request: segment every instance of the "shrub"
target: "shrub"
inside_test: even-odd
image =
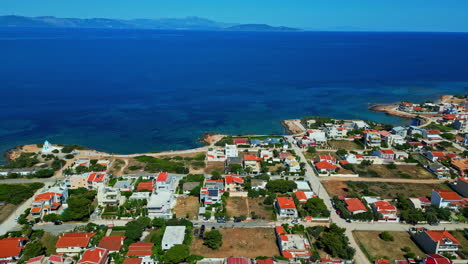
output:
[[[385,231],[383,232],[379,235],[382,240],[387,241],[394,241],[394,238],[389,232]]]

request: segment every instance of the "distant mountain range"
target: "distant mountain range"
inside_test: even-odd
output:
[[[276,27],[264,24],[248,24],[224,23],[198,17],[174,18],[148,19],[137,19],[127,20],[99,18],[86,19],[74,18],[59,18],[51,16],[35,17],[29,17],[9,15],[7,16],[0,16],[0,27],[31,27],[54,28],[92,28],[127,29],[156,29],[179,30],[222,30],[245,31],[297,31],[301,29],[286,27]]]

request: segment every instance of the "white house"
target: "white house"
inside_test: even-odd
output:
[[[292,197],[277,197],[275,204],[276,208],[277,206],[278,214],[279,218],[297,218],[298,216],[298,212],[293,199]]]
[[[185,237],[185,231],[186,227],[184,226],[167,226],[164,233],[162,241],[162,248],[163,250],[167,250],[171,248],[176,245],[182,245]]]
[[[237,145],[230,145],[226,144],[225,147],[225,155],[227,158],[230,157],[238,157],[238,152]]]
[[[173,192],[169,191],[159,191],[152,194],[147,205],[148,213],[149,218],[161,218],[168,219],[172,218],[172,213],[171,211],[175,204],[175,197]]]
[[[107,187],[101,186],[98,190],[97,195],[98,205],[103,206],[118,206],[122,204],[124,200],[122,198],[120,191],[121,190],[117,188]]]

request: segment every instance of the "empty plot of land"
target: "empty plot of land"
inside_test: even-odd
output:
[[[219,229],[219,230],[223,236],[223,243],[220,249],[213,250],[204,245],[203,244],[203,240],[194,238],[190,249],[191,253],[203,256],[209,258],[221,258],[233,256],[242,256],[250,258],[255,258],[259,256],[272,256],[279,255],[279,251],[276,242],[276,237],[272,228],[233,228],[231,229]]]
[[[264,205],[263,202],[264,198],[260,197],[256,198],[248,198],[248,202],[250,214],[254,212],[261,220],[270,220],[272,219],[272,215],[274,211],[272,205]]]
[[[209,162],[206,167],[205,170],[206,173],[210,174],[214,171],[224,172],[224,162]]]
[[[14,211],[15,213],[15,211],[18,206],[16,205],[10,204],[6,204],[1,206],[0,207],[0,223],[1,223],[7,219]]]
[[[421,257],[425,255],[419,248],[411,239],[410,235],[406,232],[389,232],[393,237],[395,241],[386,241],[382,240],[379,236],[381,232],[376,232],[362,231],[356,232],[356,230],[353,234],[358,244],[362,244],[360,246],[364,248],[373,260],[384,257],[388,258],[392,262],[395,260],[400,260],[405,259],[404,255],[407,253],[402,250],[404,247],[408,247],[411,249],[410,251]]]
[[[331,140],[327,142],[332,149],[344,149],[349,151],[362,149],[364,148],[360,145],[352,141],[340,140]]]
[[[461,246],[459,249],[460,251],[464,251],[464,252],[468,251],[468,239],[465,237],[464,232],[464,231],[451,231],[450,233],[460,242]]]
[[[242,197],[231,197],[227,200],[226,209],[226,213],[231,216],[236,217],[243,215],[249,216],[250,213],[248,209],[247,199]]]
[[[189,216],[189,219],[193,219],[198,215],[199,203],[198,197],[192,196],[188,196],[186,197],[179,197],[178,196],[176,205],[174,209],[174,213],[175,213],[177,217],[185,217]]]
[[[390,198],[395,198],[397,194],[402,194],[408,197],[415,197],[430,196],[433,189],[438,189],[449,190],[450,188],[444,184],[423,184],[413,183],[409,184],[405,183],[383,182],[359,182],[332,180],[322,182],[330,196],[349,196],[350,194],[367,195],[377,195],[385,199]]]
[[[372,165],[365,168],[366,169],[362,169],[356,168],[359,172],[360,176],[380,177],[387,178],[402,178],[425,179],[430,179],[435,178],[430,172],[423,168],[419,166],[415,165],[396,165],[396,169],[390,169],[385,165]]]

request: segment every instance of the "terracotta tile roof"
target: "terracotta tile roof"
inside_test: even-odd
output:
[[[390,213],[395,212],[397,211],[396,207],[390,204],[389,202],[385,201],[378,201],[374,203],[374,205],[376,208],[378,213]]]
[[[383,154],[395,154],[395,152],[393,150],[389,149],[382,149],[379,151]]]
[[[66,233],[57,240],[56,246],[57,248],[76,247],[87,247],[91,238],[92,237],[97,233]]]
[[[275,229],[276,233],[280,235],[282,234],[286,234],[285,230],[284,230],[283,226],[276,226]]]
[[[33,263],[38,261],[40,262],[46,257],[44,256],[38,256],[36,257],[31,258],[26,262],[29,263]]]
[[[0,241],[0,249],[1,247],[0,254],[0,258],[17,257],[19,257],[24,247],[20,246],[20,242],[28,239],[25,237],[16,237],[14,238],[5,238],[1,240]]]
[[[142,260],[141,258],[125,258],[125,261],[124,259],[123,264],[139,264],[143,261]]]
[[[425,131],[427,132],[426,133],[430,135],[439,135],[442,133],[438,130],[430,129]]]
[[[460,245],[460,242],[447,231],[445,230],[427,230],[426,233],[432,240],[436,242],[440,242],[441,244],[445,244],[444,241],[446,239],[452,240],[453,244]]]
[[[376,259],[375,262],[375,264],[389,264],[390,262],[389,260],[385,259]]]
[[[105,176],[105,174],[103,173],[98,173],[92,172],[94,173],[90,173],[87,180],[89,182],[102,182],[104,180]]]
[[[346,160],[340,160],[340,164],[343,165],[349,164],[350,163]]]
[[[446,155],[442,152],[432,152],[432,155],[435,157],[440,158],[444,158],[445,156]]]
[[[284,235],[280,235],[280,239],[283,241],[289,241],[289,240],[288,236]]]
[[[127,254],[127,256],[148,256],[152,255],[152,248],[154,245],[154,243],[149,243],[137,242],[139,243],[134,243],[130,245]]]
[[[347,210],[351,212],[361,211],[367,211],[367,209],[363,203],[359,199],[355,198],[347,198],[346,197],[345,202],[347,206]]]
[[[430,254],[424,259],[424,263],[429,264],[452,264],[453,262],[441,255],[437,254]]]
[[[445,114],[444,116],[443,114],[443,119],[445,119],[452,120],[456,118],[456,115],[454,114]]]
[[[283,209],[296,209],[296,207],[295,205],[292,197],[277,197],[277,202],[280,208]]]
[[[108,255],[108,251],[107,249],[99,248],[96,248],[92,249],[87,249],[83,254],[78,262],[78,264],[83,263],[98,263],[103,264],[106,259],[107,259]]]
[[[158,174],[156,181],[165,181],[163,182],[167,181],[167,179],[169,175],[167,172],[162,172]]]
[[[231,176],[225,176],[225,180],[227,184],[237,183],[241,184],[245,183],[244,182],[243,178],[239,177]]]
[[[261,161],[261,158],[259,157],[257,157],[253,155],[246,154],[245,156],[244,154],[244,160],[249,161]]]
[[[286,258],[290,258],[289,259],[293,258],[293,257],[292,253],[286,251],[282,251],[282,256]]]
[[[123,244],[124,239],[125,241],[125,236],[110,236],[106,237],[103,237],[100,242],[99,241],[98,247],[106,249],[110,251],[119,251]]]
[[[31,213],[39,213],[41,211],[41,207],[34,207],[31,209]]]
[[[266,259],[260,260],[262,259],[257,260],[257,264],[274,264],[274,262],[272,258],[268,258]]]
[[[246,139],[234,139],[233,142],[235,145],[244,144],[248,144],[248,140]]]
[[[447,201],[458,201],[462,200],[462,199],[456,192],[447,190],[435,190],[436,193],[442,198]]]
[[[305,191],[297,191],[296,193],[295,191],[296,198],[302,203],[308,202],[306,201],[308,200],[306,195],[304,192]]]
[[[63,262],[63,256],[61,255],[51,255],[49,258],[49,263],[50,261],[55,262]]]
[[[322,170],[323,169],[331,170],[332,169],[336,169],[337,167],[337,165],[332,164],[326,161],[321,161],[315,164],[315,165],[318,169]]]

